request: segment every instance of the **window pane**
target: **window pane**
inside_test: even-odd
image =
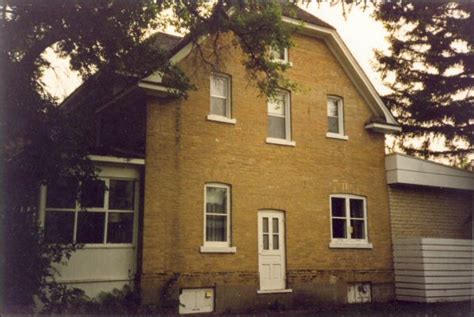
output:
[[[339,126],[339,119],[337,118],[332,117],[328,117],[328,132],[336,133],[340,133]]]
[[[227,115],[226,103],[226,99],[215,97],[211,97],[211,114],[222,116],[226,117]]]
[[[73,243],[74,217],[74,212],[62,211],[47,211],[45,219],[45,240],[50,243]]]
[[[269,236],[268,234],[264,234],[263,237],[263,249],[265,250],[269,250]]]
[[[285,49],[277,48],[272,48],[270,51],[271,59],[278,60],[285,60]]]
[[[134,182],[125,180],[110,180],[109,197],[109,209],[132,210],[134,207]]]
[[[79,243],[103,243],[104,237],[104,231],[105,213],[101,212],[89,212],[83,211],[78,214],[77,234],[76,241]]]
[[[345,199],[343,198],[337,198],[333,197],[332,199],[331,197],[331,204],[332,216],[335,217],[345,217]]]
[[[363,201],[364,200],[358,199],[350,199],[350,216],[353,218],[364,218]]]
[[[281,93],[277,94],[273,97],[269,98],[268,102],[267,103],[268,113],[270,114],[274,114],[284,116],[285,114],[285,98],[286,94],[284,93]]]
[[[263,231],[264,233],[268,233],[269,231],[268,225],[269,225],[268,219],[269,218],[265,217],[262,219]]]
[[[279,225],[278,227],[279,223],[278,218],[272,218],[272,223],[273,221],[272,227],[273,233],[278,233],[279,231]]]
[[[211,213],[220,213],[225,214],[227,211],[227,189],[218,187],[206,187],[206,212]]]
[[[333,99],[328,99],[328,116],[333,117],[338,117],[338,101]]]
[[[48,185],[47,190],[46,207],[51,208],[67,208],[74,209],[75,205],[77,189],[77,185],[71,178],[66,180],[61,180],[54,184]]]
[[[212,241],[223,242],[227,241],[227,225],[226,227],[227,217],[225,216],[215,216],[208,215],[206,218],[206,241]]]
[[[273,235],[273,250],[279,250],[279,235],[277,234],[275,235]]]
[[[104,206],[105,182],[101,180],[94,180],[96,181],[91,181],[83,183],[82,190],[81,203],[82,207],[88,207],[92,208],[94,207],[99,208],[103,208]]]
[[[285,139],[286,139],[286,129],[285,118],[283,117],[277,117],[269,115],[268,118],[269,118],[268,131],[268,136],[272,138]]]
[[[227,97],[227,80],[229,80],[225,77],[215,76],[211,76],[211,95],[215,96],[226,97]]]
[[[352,239],[365,239],[365,228],[364,221],[362,220],[351,220],[352,231],[351,236]]]
[[[346,238],[346,220],[344,219],[333,219],[332,222],[333,238]]]
[[[134,213],[115,213],[111,212],[108,215],[107,243],[133,243],[133,221]]]

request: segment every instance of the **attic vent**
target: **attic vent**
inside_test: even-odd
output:
[[[362,282],[364,283],[358,283],[350,284],[348,287],[348,303],[364,303],[371,302],[371,285],[370,283],[366,283]]]
[[[214,289],[210,288],[202,288],[198,289],[182,289],[179,299],[179,314],[209,313],[214,311]]]

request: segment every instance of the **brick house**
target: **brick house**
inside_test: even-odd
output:
[[[90,295],[138,280],[143,302],[174,306],[184,313],[236,310],[274,305],[313,305],[320,302],[339,302],[386,301],[394,298],[393,270],[388,188],[385,177],[384,133],[397,132],[400,128],[333,27],[300,9],[295,16],[283,16],[284,23],[303,25],[293,37],[294,47],[275,53],[275,61],[291,64],[287,76],[301,86],[298,91],[280,91],[275,99],[267,100],[247,80],[240,51],[232,47],[226,51],[219,73],[203,69],[196,73],[193,45],[173,36],[159,35],[161,44],[170,50],[170,57],[189,77],[198,90],[190,91],[188,100],[178,100],[172,97],[157,73],[132,84],[126,81],[104,84],[97,78],[88,81],[64,102],[70,106],[89,102],[96,107],[97,119],[96,145],[91,157],[100,169],[101,183],[91,184],[85,192],[88,212],[84,212],[75,200],[57,202],[54,197],[67,193],[67,184],[56,188],[42,188],[41,220],[52,241],[85,243],[85,248],[75,253],[66,266],[60,267],[62,282],[84,288]],[[223,38],[224,44],[232,39],[229,35]]]

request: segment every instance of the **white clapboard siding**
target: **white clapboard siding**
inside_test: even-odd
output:
[[[424,257],[397,257],[397,259],[393,261],[396,263],[455,263],[472,264],[473,260],[472,258],[454,258]]]
[[[448,290],[449,289],[468,289],[472,288],[474,284],[470,283],[464,283],[464,281],[460,283],[428,283],[424,284],[420,283],[406,283],[398,282],[397,285],[399,288],[406,289],[416,289],[433,290],[440,289],[440,290],[444,289]]]
[[[442,276],[417,276],[399,275],[395,275],[395,282],[400,283],[407,283],[428,284],[426,285],[433,284],[464,283],[473,283],[474,279],[470,276],[450,276],[446,277]]]
[[[408,276],[466,276],[468,277],[472,275],[472,271],[431,271],[425,270],[421,271],[413,270],[395,270],[395,275]]]
[[[473,240],[428,238],[404,238],[395,240],[393,245],[396,294],[398,300],[425,302],[435,302],[458,301],[474,299]]]

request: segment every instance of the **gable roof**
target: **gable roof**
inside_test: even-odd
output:
[[[365,128],[379,133],[396,132],[400,132],[401,128],[389,110],[385,105],[367,76],[339,35],[334,27],[300,8],[296,7],[288,10],[284,10],[282,19],[286,24],[302,26],[300,33],[320,39],[324,41],[336,58],[362,97],[374,114],[374,119],[366,123]],[[156,72],[141,80],[138,85],[151,95],[160,96],[167,96],[170,92],[170,88],[162,85],[162,75]],[[189,54],[193,48],[193,44],[190,39],[184,38],[176,47],[171,50],[172,55],[169,62],[177,63]]]

